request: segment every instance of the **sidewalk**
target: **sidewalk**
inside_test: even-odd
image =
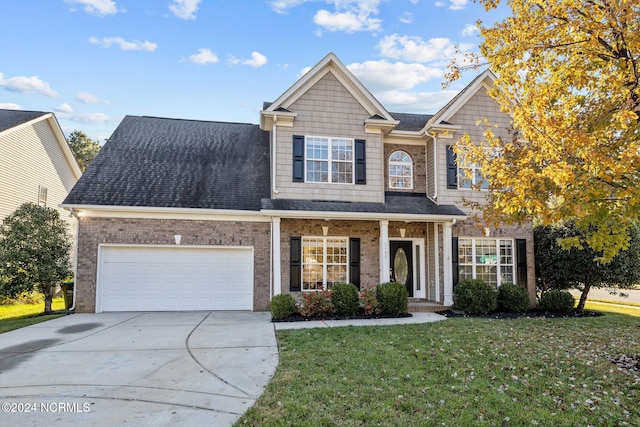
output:
[[[276,330],[298,329],[319,328],[327,328],[351,326],[371,326],[400,325],[426,323],[438,321],[447,319],[445,317],[434,313],[420,312],[414,312],[411,317],[375,319],[360,319],[338,320],[317,320],[290,322],[272,322]]]
[[[601,300],[612,301],[617,302],[621,304],[629,303],[640,304],[640,290],[636,289],[622,290],[618,291],[629,295],[628,297],[622,297],[619,293],[615,295],[610,294],[606,289],[595,289],[593,288],[589,291],[587,301],[592,300]],[[581,292],[575,289],[570,291],[575,298],[580,298]]]

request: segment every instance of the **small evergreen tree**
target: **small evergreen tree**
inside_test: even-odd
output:
[[[60,217],[59,213],[55,209],[37,205],[32,203],[24,203],[15,212],[6,217],[0,227],[0,294],[13,297],[23,292],[36,291],[43,293],[45,300],[44,314],[50,313],[54,286],[71,275],[70,253],[71,245],[67,230],[67,225]]]

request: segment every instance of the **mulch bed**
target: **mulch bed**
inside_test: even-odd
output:
[[[495,312],[485,315],[470,315],[458,310],[447,309],[449,310],[438,311],[435,313],[448,317],[475,317],[480,318],[503,319],[536,318],[571,318],[594,317],[604,316],[604,314],[600,312],[587,310],[574,310],[568,313],[553,313],[538,309],[531,309],[524,313],[502,312]]]
[[[281,319],[272,319],[271,322],[288,322],[309,321],[322,320],[320,321],[331,320],[342,320],[365,319],[376,319],[393,318],[397,318],[412,317],[412,313],[403,313],[397,316],[389,315],[374,315],[376,316],[366,315],[343,316],[331,315],[333,316],[312,317],[305,317],[299,314],[294,315]]]

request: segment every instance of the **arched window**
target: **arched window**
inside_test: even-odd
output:
[[[413,166],[411,158],[408,154],[402,151],[394,151],[389,158],[389,189],[413,189]]]

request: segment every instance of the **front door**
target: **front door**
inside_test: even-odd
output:
[[[390,266],[391,280],[405,285],[407,289],[409,297],[413,297],[413,241],[390,241]]]

